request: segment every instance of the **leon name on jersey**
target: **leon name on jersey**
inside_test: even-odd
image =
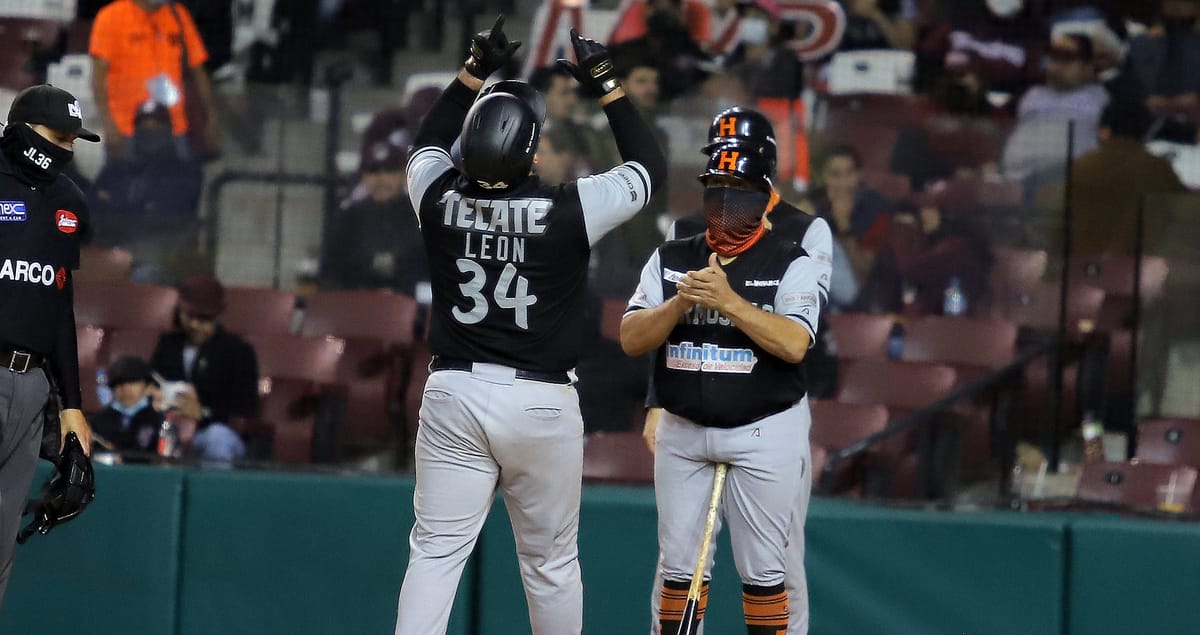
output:
[[[502,199],[496,200],[467,198],[457,191],[447,191],[441,200],[444,226],[464,230],[464,257],[480,260],[491,260],[521,264],[525,262],[525,243],[526,237],[544,234],[547,229],[546,218],[551,206],[550,199]]]

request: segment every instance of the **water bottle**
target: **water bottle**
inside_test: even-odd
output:
[[[157,445],[157,453],[160,457],[169,458],[173,458],[177,455],[178,443],[178,435],[177,428],[168,414],[164,418],[159,431]]]
[[[904,330],[902,325],[898,322],[893,324],[887,340],[887,355],[890,360],[898,360],[902,357],[904,345]]]
[[[960,317],[966,314],[967,308],[967,299],[961,288],[961,280],[956,276],[951,278],[944,294],[944,300],[943,315],[950,317]]]
[[[108,384],[107,372],[105,368],[98,368],[96,371],[96,392],[98,401],[101,406],[106,406],[113,400],[113,390]]]
[[[1084,459],[1086,463],[1101,462],[1105,460],[1105,454],[1103,437],[1104,426],[1094,412],[1088,411],[1084,415],[1081,425],[1081,433],[1084,449]]]

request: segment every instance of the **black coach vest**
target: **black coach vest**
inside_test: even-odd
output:
[[[584,341],[584,312],[590,248],[578,190],[574,183],[549,188],[532,176],[512,190],[495,194],[469,183],[452,169],[429,186],[419,211],[433,291],[430,342],[433,354],[469,361],[500,364],[524,370],[560,373],[575,367]]]
[[[659,404],[668,411],[705,426],[727,428],[740,426],[786,409],[805,396],[805,385],[800,365],[786,362],[766,352],[721,313],[696,306],[687,313],[669,334],[667,341],[655,354],[654,382]],[[759,242],[723,268],[733,290],[760,309],[772,312],[779,283],[793,260],[806,254],[797,241],[781,232],[769,230]],[[676,295],[676,284],[688,271],[706,268],[711,251],[701,234],[665,243],[659,250],[662,268],[664,300]]]

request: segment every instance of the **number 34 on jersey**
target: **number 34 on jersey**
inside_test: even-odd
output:
[[[460,258],[456,262],[459,271],[471,277],[465,282],[458,285],[464,298],[473,303],[467,311],[456,306],[452,310],[455,319],[466,325],[476,324],[487,317],[493,304],[500,309],[512,310],[514,322],[521,329],[528,330],[529,326],[528,316],[529,308],[537,302],[537,296],[529,293],[529,280],[518,274],[517,268],[510,262],[506,264],[498,276],[490,302],[483,292],[487,282],[487,275],[481,264],[466,258]]]

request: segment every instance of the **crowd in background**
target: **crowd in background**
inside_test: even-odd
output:
[[[700,187],[694,179],[706,139],[672,134],[679,119],[705,123],[723,107],[735,104],[769,108],[784,104],[777,135],[791,151],[775,183],[784,198],[829,221],[836,239],[830,309],[911,315],[942,313],[948,286],[955,285],[972,308],[986,306],[992,245],[1034,243],[1053,252],[1062,248],[1045,235],[1030,238],[1034,208],[1074,209],[1074,253],[1130,255],[1140,194],[1186,190],[1171,163],[1150,153],[1147,141],[1191,146],[1200,141],[1200,0],[843,0],[844,35],[821,56],[799,55],[793,45],[815,27],[789,19],[787,4],[769,0],[629,0],[622,3],[609,41],[626,93],[653,122],[673,164],[670,183],[645,210],[594,247],[592,269],[595,352],[580,367],[583,412],[590,428],[628,428],[629,420],[611,416],[614,404],[628,403],[635,414],[645,388],[646,360],[627,360],[600,332],[604,300],[626,298],[635,286],[639,270],[675,218],[697,211]],[[106,139],[104,167],[86,189],[95,215],[97,244],[127,247],[145,264],[147,280],[175,282],[164,272],[195,244],[205,163],[225,152],[262,153],[262,113],[248,102],[212,89],[235,71],[251,82],[315,84],[318,53],[347,45],[349,33],[367,31],[379,42],[365,59],[374,85],[400,84],[393,64],[397,51],[417,51],[442,34],[421,32],[421,43],[408,41],[409,21],[428,14],[421,25],[446,23],[444,3],[289,0],[187,0],[166,4],[156,0],[78,1],[79,21],[91,23],[86,52],[95,60],[92,84]],[[327,209],[318,283],[324,288],[384,288],[427,301],[426,262],[405,183],[406,154],[413,132],[438,91],[428,87],[377,113],[363,133],[355,175],[337,209]],[[568,73],[546,64],[524,77],[545,95],[548,114],[535,169],[543,180],[554,184],[606,169],[619,160],[596,110]],[[836,55],[888,50],[912,53],[912,76],[905,79],[904,113],[839,96]],[[962,183],[1014,183],[1020,194],[1004,221],[961,205],[951,193]],[[939,147],[938,125],[986,131],[987,143]],[[494,7],[471,3],[470,11],[514,10],[510,1]],[[272,37],[257,37],[247,24],[268,23]],[[1063,186],[1069,165],[1074,186],[1068,202]]]

